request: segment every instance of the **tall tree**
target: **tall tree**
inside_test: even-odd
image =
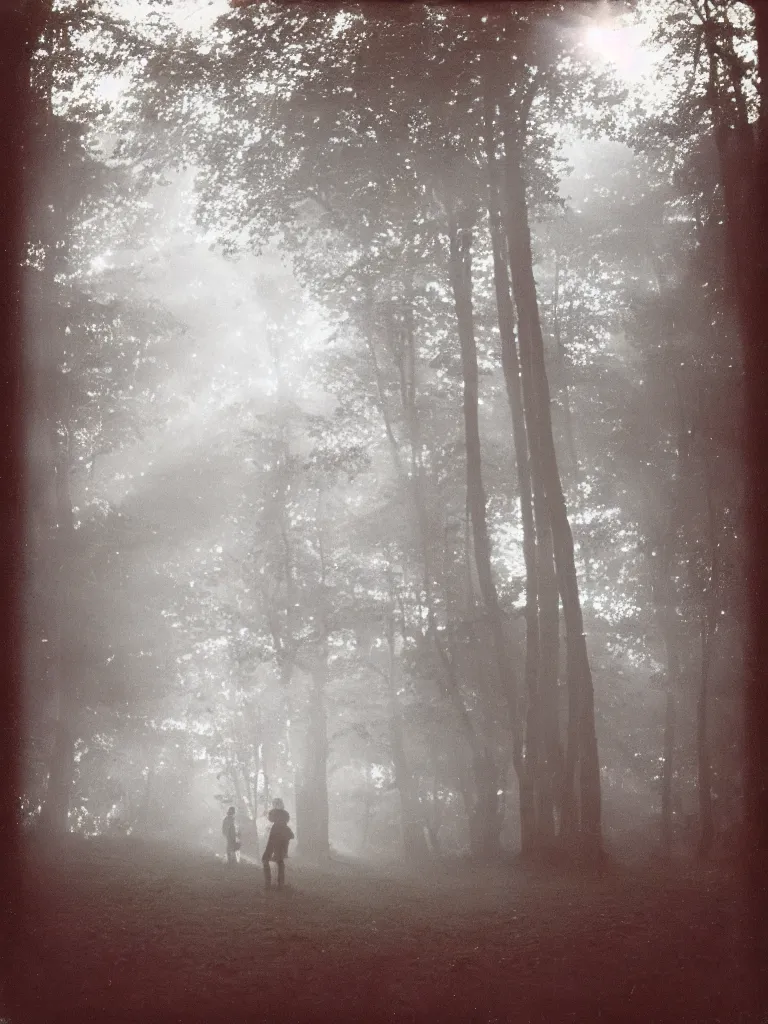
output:
[[[43,3],[12,5],[0,14],[0,179],[5,195],[0,221],[0,346],[2,362],[0,384],[4,444],[0,464],[0,479],[3,493],[2,528],[2,611],[4,660],[0,683],[5,711],[0,742],[0,770],[3,779],[0,794],[0,855],[4,868],[0,899],[7,924],[1,954],[10,969],[17,946],[12,924],[19,920],[20,864],[18,817],[21,774],[20,757],[22,746],[22,664],[23,658],[22,589],[23,497],[23,341],[20,267],[23,255],[24,191],[22,181],[25,134],[28,130],[31,102],[29,86],[32,47],[44,27],[46,8]],[[7,1006],[13,1005],[9,988],[12,970],[4,972],[2,997]]]

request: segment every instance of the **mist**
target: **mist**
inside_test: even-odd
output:
[[[100,1019],[216,1019],[238,1007],[257,1020],[380,1020],[758,1020],[740,869],[750,805],[744,710],[750,674],[748,348],[758,285],[750,278],[761,87],[751,5],[732,2],[212,4],[60,0],[47,9],[32,51],[23,268],[26,448],[22,790],[16,800],[25,853],[29,945],[18,954],[27,979],[40,951],[60,991],[21,996],[19,1020],[56,1020],[65,1010]],[[269,965],[270,982],[250,976],[252,959]]]

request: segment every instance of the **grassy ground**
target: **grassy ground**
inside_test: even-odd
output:
[[[746,1013],[746,983],[739,930],[741,915],[735,883],[714,872],[675,874],[617,870],[596,881],[505,870],[442,869],[429,877],[335,865],[322,870],[288,861],[289,890],[264,892],[258,866],[243,863],[233,872],[212,857],[123,841],[72,841],[56,851],[39,850],[29,855],[26,877],[26,913],[15,967],[22,1003],[10,1016],[14,1024],[99,1021],[162,1022],[275,1022],[503,1022],[547,1024],[608,1022],[726,1024],[761,1019]]]

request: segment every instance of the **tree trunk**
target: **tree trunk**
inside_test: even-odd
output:
[[[233,802],[239,815],[243,815],[247,806],[242,796],[238,766],[236,761],[227,756],[226,763],[226,774],[232,786],[234,793],[234,797]]]
[[[556,252],[554,291],[552,301],[552,313],[554,344],[556,358],[557,374],[559,378],[558,387],[562,406],[565,438],[571,473],[571,482],[574,486],[579,484],[580,474],[570,394],[565,344],[561,325],[560,300],[560,253]],[[573,308],[573,299],[569,304],[569,312]]]
[[[53,749],[49,767],[48,786],[41,816],[41,825],[49,832],[69,831],[68,820],[72,787],[75,773],[74,760],[75,732],[73,723],[77,716],[76,709],[81,699],[77,675],[76,647],[77,627],[71,617],[71,589],[73,582],[73,554],[75,531],[69,488],[69,466],[66,452],[59,454],[55,475],[55,508],[51,510],[58,527],[53,548],[57,559],[55,588],[56,600],[51,631],[53,640],[53,662],[58,710]],[[50,429],[54,433],[55,423],[50,422]]]
[[[397,693],[398,664],[395,644],[394,589],[390,563],[388,563],[387,574],[390,606],[387,621],[388,664],[387,673],[390,748],[394,768],[395,780],[400,799],[402,849],[405,859],[409,864],[426,859],[428,855],[424,834],[424,822],[405,750],[402,718]]]
[[[46,351],[39,356],[38,370],[42,370],[30,391],[36,416],[42,421],[41,439],[45,444],[44,458],[47,465],[46,493],[42,495],[48,527],[48,542],[36,555],[47,563],[51,575],[52,611],[47,627],[50,640],[53,696],[58,708],[53,747],[49,769],[48,791],[41,816],[41,825],[49,831],[68,830],[69,803],[74,772],[74,745],[76,738],[73,727],[82,698],[79,674],[79,655],[81,636],[79,625],[73,618],[73,587],[78,575],[76,563],[77,536],[70,491],[70,460],[67,425],[71,410],[70,383],[58,370],[59,352]],[[32,327],[38,337],[48,338],[46,316],[59,328],[53,335],[62,346],[63,328],[51,299],[55,286],[54,267],[46,265],[46,290],[35,298],[40,301]],[[67,441],[59,435],[63,426]]]
[[[69,831],[69,815],[72,789],[74,781],[75,769],[74,755],[76,736],[66,715],[62,712],[56,724],[53,750],[49,763],[49,771],[47,789],[40,817],[40,826],[43,831],[53,834],[62,834]]]
[[[424,822],[414,790],[413,780],[406,758],[401,717],[396,706],[396,699],[391,692],[389,725],[390,745],[395,777],[395,784],[398,790],[400,801],[402,848],[405,860],[410,864],[426,859],[428,852],[424,837]]]
[[[22,973],[15,970],[17,953],[23,945],[20,926],[25,914],[21,898],[23,874],[19,824],[19,806],[22,789],[21,753],[25,745],[23,721],[23,669],[25,630],[22,613],[24,597],[24,545],[28,528],[25,472],[26,412],[23,392],[22,269],[25,233],[23,155],[30,108],[30,63],[38,28],[23,8],[5,4],[0,19],[0,186],[4,198],[0,210],[0,430],[0,491],[3,497],[3,513],[0,522],[0,620],[2,624],[2,660],[0,664],[0,780],[0,913],[5,923],[0,941],[0,959],[5,966],[2,999],[6,1016],[22,1019],[15,1005],[20,994],[10,979]]]
[[[471,769],[475,800],[470,800],[466,788],[462,789],[463,802],[467,813],[471,852],[475,858],[488,861],[497,859],[501,853],[500,836],[502,825],[502,814],[498,796],[498,785],[499,771],[488,742],[483,743],[475,730],[460,691],[453,661],[443,642],[436,638],[437,649],[443,663],[448,694],[456,712],[460,726],[471,752]]]
[[[700,834],[698,848],[698,858],[706,858],[711,849],[714,834],[713,825],[711,774],[711,761],[708,736],[708,689],[711,661],[711,649],[707,623],[703,616],[701,628],[701,670],[700,687],[697,703],[697,736],[696,741],[698,776],[698,790]]]
[[[513,739],[513,758],[522,766],[522,746],[519,721],[517,683],[507,648],[500,606],[493,576],[486,513],[486,500],[483,487],[478,408],[478,373],[472,302],[471,259],[472,232],[471,223],[463,214],[458,218],[448,210],[448,228],[450,245],[449,270],[455,305],[461,351],[464,392],[463,402],[466,454],[467,493],[472,525],[473,545],[479,585],[492,636],[495,659],[501,690],[506,696]],[[498,770],[487,763],[489,752],[487,747],[478,768],[478,778],[483,780],[481,803],[489,798],[488,780],[492,774],[498,783]],[[528,818],[520,823],[525,845],[534,843],[531,831],[536,825]],[[498,795],[494,792],[493,799],[497,808],[493,816],[498,819]],[[532,811],[532,799],[526,803]],[[491,839],[487,834],[483,842]]]
[[[41,824],[52,831],[67,831],[74,766],[74,728],[80,696],[76,652],[81,644],[77,624],[72,621],[71,587],[78,573],[73,564],[76,537],[69,487],[70,460],[68,446],[59,435],[60,428],[67,425],[71,415],[70,381],[61,374],[60,364],[66,346],[65,323],[57,299],[57,276],[68,270],[69,242],[68,219],[77,203],[66,176],[50,190],[56,175],[41,157],[56,134],[53,104],[54,78],[51,66],[36,81],[29,109],[31,127],[25,141],[27,161],[24,202],[26,216],[44,253],[43,270],[26,275],[25,285],[28,292],[24,319],[27,336],[27,394],[34,418],[42,428],[47,450],[44,456],[47,488],[43,498],[52,552],[48,568],[53,578],[54,612],[48,625],[55,678],[55,699],[59,708],[49,769],[48,790],[41,815]],[[53,45],[49,20],[52,7],[50,0],[32,0],[26,6],[27,51],[22,61],[26,66],[40,36]]]
[[[502,347],[502,364],[512,416],[521,500],[524,556],[526,568],[526,691],[529,703],[526,736],[526,759],[530,758],[535,787],[535,813],[537,842],[550,845],[554,838],[554,812],[562,769],[557,687],[559,668],[559,597],[553,559],[551,529],[541,484],[530,349],[527,337],[521,336],[522,348],[519,358],[514,333],[514,316],[502,226],[501,189],[494,124],[497,105],[497,96],[492,73],[487,77],[484,93],[484,119],[486,154],[489,175],[488,204],[494,267],[494,277]]]
[[[709,585],[701,618],[701,666],[700,689],[697,702],[697,749],[700,834],[698,856],[703,859],[709,854],[714,836],[712,800],[712,781],[711,757],[708,733],[708,694],[712,660],[712,650],[717,631],[719,615],[718,609],[720,589],[720,558],[718,516],[716,512],[711,469],[705,464],[705,471],[711,565]]]
[[[676,702],[672,688],[671,679],[668,679],[665,709],[665,718],[663,748],[662,792],[662,817],[661,828],[662,850],[665,857],[669,858],[672,852],[673,838],[673,821],[672,806],[676,715]]]
[[[560,601],[554,562],[552,537],[546,517],[546,509],[542,509],[538,518],[539,540],[537,547],[540,617],[539,627],[540,645],[538,696],[541,732],[538,807],[538,828],[540,844],[551,847],[555,837],[555,808],[560,805],[560,789],[563,766],[563,759],[560,736],[558,682],[560,658],[560,624],[559,619]]]
[[[579,761],[579,691],[570,671],[570,664],[567,665],[568,693],[566,743],[560,787],[560,836],[565,846],[569,848],[576,844],[580,826],[580,812],[579,797],[576,785],[577,770]]]
[[[571,738],[578,734],[581,847],[588,860],[600,860],[602,853],[600,772],[595,729],[593,684],[586,643],[575,563],[573,541],[559,473],[552,429],[549,388],[544,357],[544,349],[533,268],[530,232],[520,148],[508,125],[504,135],[506,180],[506,233],[521,343],[525,339],[530,348],[536,402],[535,406],[536,442],[540,459],[541,484],[546,500],[552,532],[555,562],[566,629],[567,683],[573,696],[569,703],[570,710],[577,714],[578,727],[571,730]],[[575,767],[574,751],[569,751],[571,764]]]
[[[434,854],[440,855],[440,847],[439,834],[442,826],[443,806],[440,794],[441,788],[442,772],[437,751],[433,749],[433,782],[431,804],[428,826]]]
[[[768,382],[768,319],[765,315],[765,297],[768,293],[768,196],[764,184],[768,177],[768,6],[761,0],[752,0],[757,48],[757,85],[760,101],[759,118],[756,126],[754,159],[749,174],[742,169],[742,179],[748,183],[748,215],[740,238],[736,232],[728,237],[733,250],[728,254],[734,270],[741,265],[744,273],[739,289],[746,390],[747,444],[747,520],[750,546],[749,561],[750,626],[745,695],[746,815],[744,845],[751,936],[755,1010],[762,1013],[768,1002],[768,972],[763,968],[768,957],[768,888],[764,866],[768,863],[768,661],[768,632],[765,627],[765,610],[768,605],[768,404],[765,399]],[[726,215],[730,221],[736,216],[726,191]],[[747,256],[739,265],[736,247],[743,244]]]
[[[541,446],[536,416],[537,400],[530,340],[525,331],[520,331],[520,344],[522,390],[531,457],[533,506],[536,534],[536,568],[538,584],[539,618],[538,696],[541,736],[539,755],[539,799],[542,818],[540,826],[542,842],[548,842],[554,830],[554,804],[562,802],[554,797],[561,785],[562,762],[558,702],[559,653],[560,649],[559,614],[560,603],[550,518],[543,482]]]
[[[259,756],[262,779],[262,785],[263,789],[262,796],[262,814],[266,817],[270,808],[271,804],[270,779],[271,775],[271,766],[269,758],[269,742],[266,736],[262,740],[259,749]]]
[[[363,326],[371,356],[380,409],[395,469],[402,484],[411,499],[422,561],[422,582],[427,618],[427,635],[443,669],[441,684],[443,695],[447,696],[455,712],[460,731],[472,753],[472,764],[483,765],[493,755],[480,743],[462,695],[454,664],[435,618],[433,594],[434,575],[431,548],[431,531],[425,493],[424,470],[421,458],[415,385],[401,388],[402,398],[409,404],[403,411],[408,431],[408,442],[410,450],[410,474],[404,467],[388,408],[384,386],[375,347],[369,333],[369,322]],[[498,805],[493,809],[487,794],[481,797],[487,787],[487,780],[492,773],[481,771],[480,775],[473,774],[476,802],[469,802],[467,792],[463,792],[471,838],[477,825],[486,837],[497,835],[496,854],[500,851],[498,840],[500,830]],[[413,349],[415,342],[412,331],[407,331],[406,344]],[[373,300],[369,299],[367,310],[370,321],[374,319]],[[492,815],[486,820],[482,820],[483,814]],[[413,364],[414,355],[407,358]]]
[[[490,862],[497,859],[500,853],[500,835],[502,823],[499,807],[498,791],[499,787],[499,772],[494,759],[488,750],[481,750],[473,756],[472,763],[473,780],[476,792],[470,820],[470,847],[473,858],[481,862]]]
[[[558,685],[560,641],[559,613],[560,603],[550,518],[543,482],[541,447],[536,416],[537,401],[530,341],[523,330],[520,335],[522,389],[531,456],[533,508],[537,541],[536,548],[536,568],[538,584],[539,619],[538,697],[541,737],[539,755],[539,791],[541,841],[547,843],[554,837],[554,804],[562,802],[555,797],[562,784],[562,759],[557,689]]]
[[[546,741],[543,734],[543,717],[539,691],[540,648],[539,617],[539,587],[531,476],[520,367],[514,330],[514,312],[503,242],[499,180],[493,119],[494,102],[488,84],[484,93],[484,122],[486,157],[488,168],[487,204],[491,235],[495,292],[501,345],[501,359],[512,423],[523,532],[523,550],[526,573],[526,633],[525,688],[527,703],[524,744],[516,743],[514,750],[523,756],[513,756],[519,790],[522,853],[529,853],[538,844],[540,830],[548,831],[551,804],[547,799],[548,788],[541,776],[542,762],[546,760]],[[544,818],[538,821],[537,810]]]
[[[317,861],[329,856],[329,818],[327,772],[328,741],[325,702],[325,693],[327,677],[327,661],[323,658],[314,671],[310,698],[305,757],[296,793],[297,844],[303,856]]]
[[[653,550],[649,557],[649,570],[651,581],[651,590],[657,618],[664,643],[666,655],[666,692],[661,799],[662,806],[661,821],[661,843],[664,856],[670,857],[673,845],[673,789],[676,722],[676,694],[680,685],[680,668],[677,644],[677,627],[673,596],[670,589],[670,579],[673,573],[671,539],[675,532],[671,523],[666,526],[666,535],[657,535],[653,541]]]

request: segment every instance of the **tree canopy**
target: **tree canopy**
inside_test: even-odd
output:
[[[274,794],[295,806],[298,847],[310,857],[342,852],[415,858],[471,849],[478,858],[555,848],[593,860],[631,831],[669,854],[682,846],[706,856],[739,826],[743,797],[741,708],[745,667],[745,542],[743,272],[751,193],[734,171],[752,152],[761,107],[751,9],[727,0],[645,0],[612,6],[549,2],[496,4],[240,3],[193,27],[162,5],[56,0],[33,55],[35,104],[25,271],[31,375],[27,774],[22,807],[28,825],[88,832],[174,830],[198,842],[218,832],[217,806],[234,802],[256,836]]]

